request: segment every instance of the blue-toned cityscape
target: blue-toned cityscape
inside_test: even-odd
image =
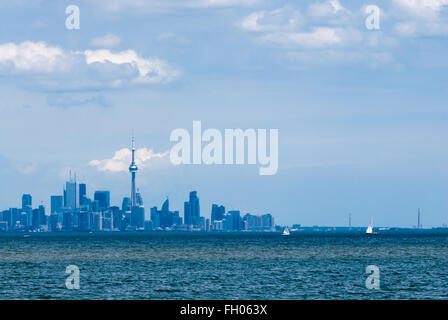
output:
[[[104,190],[98,190],[94,192],[93,200],[87,196],[87,185],[83,183],[78,183],[75,176],[67,181],[62,195],[51,195],[51,202],[50,215],[46,215],[46,208],[42,204],[33,210],[31,194],[22,194],[22,204],[20,208],[12,208],[0,212],[0,232],[89,232],[112,231],[155,231],[159,230],[176,231],[275,231],[274,217],[270,214],[256,215],[247,213],[242,218],[240,210],[231,210],[227,212],[223,205],[213,204],[211,210],[211,219],[206,218],[200,214],[200,202],[196,191],[190,191],[188,201],[184,202],[184,217],[180,216],[179,211],[170,211],[168,196],[160,210],[155,206],[150,209],[150,220],[145,220],[145,209],[141,194],[136,187],[136,173],[138,169],[135,159],[135,151],[134,138],[132,138],[132,159],[129,169],[131,176],[131,197],[124,197],[120,207],[111,205],[110,200],[110,191]]]

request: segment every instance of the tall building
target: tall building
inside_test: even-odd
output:
[[[62,209],[64,205],[63,202],[63,196],[51,196],[51,210],[50,208],[51,213],[60,212]]]
[[[29,194],[23,194],[22,199],[22,209],[28,207],[32,207],[32,196]]]
[[[71,180],[66,182],[66,186],[64,194],[65,195],[64,204],[65,202],[65,207],[72,209],[76,209],[77,207],[77,185],[76,180],[74,181]]]
[[[122,210],[123,212],[130,211],[131,211],[131,198],[127,197],[124,197],[122,203]]]
[[[110,192],[108,191],[95,191],[94,196],[94,201],[98,201],[98,210],[101,211],[107,210],[110,206]]]
[[[188,225],[198,226],[200,221],[200,211],[199,198],[197,197],[197,193],[196,191],[192,191],[189,195],[189,200],[188,202],[184,202],[184,222],[187,226]]]
[[[179,211],[169,211],[169,202],[168,197],[163,204],[161,210],[157,210],[157,207],[151,208],[150,217],[151,215],[151,227],[155,229],[159,228],[170,228],[174,226],[178,226],[182,225],[182,219],[179,215]]]
[[[139,229],[140,228],[144,228],[145,214],[145,210],[143,206],[134,206],[133,208],[132,206],[131,219],[131,225]]]
[[[232,220],[232,230],[236,231],[239,230],[240,230],[240,222],[241,220],[240,211],[229,211],[230,216],[231,214]]]
[[[136,164],[135,163],[135,148],[134,137],[132,137],[132,157],[131,164],[129,168],[129,170],[131,174],[131,203],[132,207],[136,206],[137,205],[136,192],[135,177],[138,170],[138,168]]]
[[[143,206],[143,199],[141,194],[137,188],[136,199],[136,206]]]
[[[86,204],[86,184],[79,184],[79,205],[82,206]]]
[[[214,204],[212,205],[211,216],[211,221],[212,223],[215,221],[223,220],[225,212],[225,207],[221,205],[221,206],[216,205],[218,204]]]

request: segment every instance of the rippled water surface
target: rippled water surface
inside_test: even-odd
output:
[[[448,299],[448,237],[444,235],[427,236],[419,235],[382,235],[370,237],[360,234],[294,234],[285,238],[277,234],[188,234],[154,233],[150,234],[42,234],[25,237],[21,235],[0,235],[0,299]],[[67,265],[77,265],[80,270],[80,290],[68,290],[65,286],[66,275],[65,270]],[[364,286],[367,275],[365,270],[368,265],[377,265],[380,270],[380,290],[369,290]]]

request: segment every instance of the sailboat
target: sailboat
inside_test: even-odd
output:
[[[371,235],[375,235],[379,233],[377,232],[373,232],[373,220],[371,217],[371,222],[369,226],[367,227],[366,234]]]
[[[290,232],[288,228],[286,226],[282,234],[284,236],[289,236],[290,234]]]

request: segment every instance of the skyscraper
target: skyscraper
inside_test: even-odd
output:
[[[81,206],[85,204],[86,192],[86,184],[81,184],[80,182],[79,187],[79,205]]]
[[[131,198],[127,197],[124,197],[122,203],[122,211],[130,211],[131,209]]]
[[[51,213],[60,212],[63,206],[63,196],[51,196]]]
[[[22,199],[22,209],[26,207],[31,207],[32,205],[32,196],[29,194],[23,194]]]
[[[135,163],[135,148],[134,137],[132,137],[132,157],[131,164],[129,168],[129,170],[131,174],[131,203],[132,207],[133,207],[137,205],[136,193],[135,176],[138,169],[137,165]]]
[[[108,191],[95,191],[94,196],[94,201],[98,201],[98,209],[101,211],[108,209],[110,206],[110,192]]]
[[[65,205],[67,208],[76,209],[77,207],[77,196],[76,198],[77,192],[77,185],[76,180],[74,181],[71,180],[66,182],[66,186],[64,194],[65,194]]]
[[[199,198],[197,197],[197,193],[196,191],[192,191],[189,195],[189,200],[188,202],[184,202],[184,223],[187,225],[199,226],[200,215],[200,211]]]
[[[236,231],[236,230],[240,230],[240,224],[241,218],[240,211],[229,211],[230,216],[231,214],[232,220],[232,229]]]
[[[221,206],[216,205],[218,204],[214,204],[212,205],[211,218],[211,222],[222,220],[224,217],[225,211],[225,207],[221,205]]]

